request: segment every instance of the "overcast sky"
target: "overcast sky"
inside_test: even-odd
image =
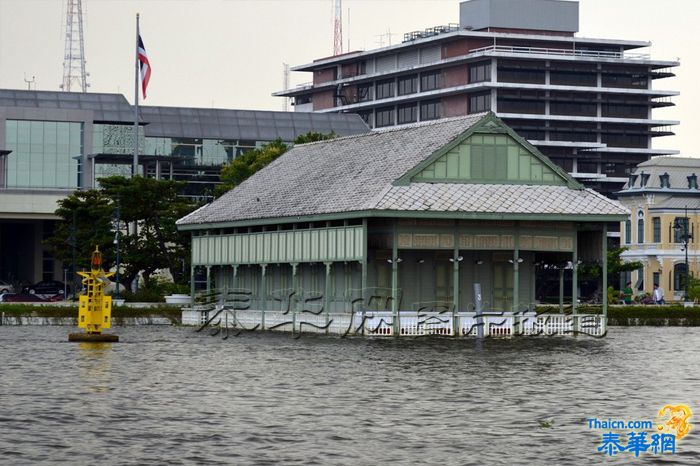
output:
[[[153,70],[146,104],[157,105],[282,110],[283,100],[269,95],[283,87],[283,63],[297,65],[330,55],[333,47],[333,0],[83,0],[85,19],[85,50],[90,87],[93,92],[121,92],[133,103],[135,13],[141,13],[141,32]],[[697,29],[700,18],[700,0],[580,0],[580,36],[652,41],[652,47],[643,51],[658,59],[680,59],[681,65],[676,71],[677,77],[654,82],[655,88],[681,91],[673,108],[654,110],[654,118],[682,121],[675,129],[677,136],[657,139],[653,146],[680,150],[683,156],[700,156],[700,149],[692,144],[692,133],[700,129],[700,118],[696,109],[700,103],[700,36]],[[25,80],[34,76],[37,90],[57,90],[62,80],[66,0],[0,0],[0,88],[27,88]],[[400,43],[404,32],[459,21],[459,0],[343,0],[344,48],[349,38],[351,50],[377,48],[381,40],[388,46],[387,31],[392,33],[392,44]],[[308,73],[291,73],[292,85],[312,80]]]

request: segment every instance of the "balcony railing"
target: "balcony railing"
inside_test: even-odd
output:
[[[650,54],[629,53],[606,51],[582,50],[548,48],[530,47],[493,45],[471,50],[471,53],[492,52],[508,53],[530,55],[548,55],[567,56],[597,58],[629,59],[636,60],[650,60]]]

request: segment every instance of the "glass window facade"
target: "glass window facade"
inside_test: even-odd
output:
[[[376,126],[381,127],[394,125],[394,107],[385,107],[383,108],[378,108],[376,111]]]
[[[472,83],[487,81],[490,81],[491,77],[491,64],[489,60],[485,62],[480,62],[469,65],[469,82]]]
[[[398,80],[398,95],[405,95],[412,94],[417,92],[418,80],[418,75],[409,75],[411,76],[401,77]]]
[[[376,98],[379,99],[394,97],[394,79],[390,79],[388,80],[378,81],[376,85]]]
[[[23,120],[6,120],[5,126],[6,136],[6,148],[13,152],[7,156],[6,167],[6,181],[8,187],[57,188],[74,188],[79,185],[80,161],[75,158],[83,154],[83,124],[78,122],[31,121]]]
[[[469,113],[476,113],[485,111],[490,110],[491,97],[491,93],[486,93],[482,94],[478,94],[470,95],[469,100]]]
[[[442,86],[442,72],[438,70],[439,71],[427,72],[421,74],[421,92],[438,89]]]
[[[398,124],[403,124],[415,122],[417,121],[417,106],[414,102],[409,104],[401,105],[398,106]]]
[[[441,100],[431,100],[429,101],[424,101],[420,103],[420,117],[422,121],[428,120],[439,119],[441,116]]]

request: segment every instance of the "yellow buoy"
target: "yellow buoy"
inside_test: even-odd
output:
[[[84,328],[87,332],[69,334],[69,341],[112,342],[118,341],[118,335],[103,334],[102,331],[111,327],[111,316],[112,298],[104,294],[105,287],[110,283],[109,278],[115,273],[111,272],[105,273],[102,269],[102,258],[98,246],[92,254],[91,267],[90,272],[77,272],[83,278],[82,282],[85,287],[85,293],[79,296],[78,328]]]

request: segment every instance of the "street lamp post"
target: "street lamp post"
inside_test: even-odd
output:
[[[677,219],[673,227],[676,232],[681,232],[680,237],[682,248],[685,253],[685,273],[684,300],[686,303],[689,299],[689,272],[688,249],[689,242],[693,237],[693,235],[689,234],[689,220],[687,212],[687,205],[685,208],[685,215],[681,226]]]
[[[116,272],[115,276],[116,288],[115,296],[118,300],[120,297],[120,209],[119,200],[117,200],[117,205],[114,211],[115,237],[114,242],[116,249]]]

